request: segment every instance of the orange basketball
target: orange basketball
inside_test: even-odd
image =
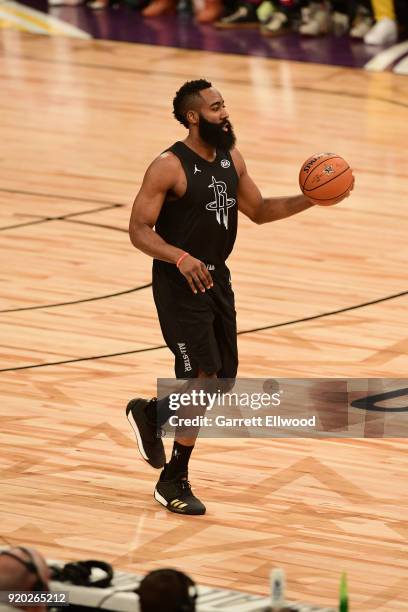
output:
[[[299,181],[300,187],[304,195],[313,199],[318,205],[328,206],[334,204],[337,199],[348,192],[353,184],[353,175],[348,163],[341,157],[333,153],[319,153],[308,158],[302,166],[299,175]]]

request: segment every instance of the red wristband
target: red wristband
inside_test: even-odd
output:
[[[189,255],[189,253],[185,252],[179,257],[179,258],[176,263],[176,267],[179,268],[180,263],[182,262],[185,257]]]

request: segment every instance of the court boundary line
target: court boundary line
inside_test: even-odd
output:
[[[32,221],[10,226],[0,227],[0,231],[19,228],[42,223],[54,221],[62,221],[104,228],[127,233],[128,230],[114,226],[110,226],[93,222],[87,222],[70,219],[71,217],[94,213],[102,211],[125,206],[124,204],[111,204],[100,208],[66,214],[55,217],[46,217]],[[102,300],[127,294],[151,287],[152,283],[150,282],[143,285],[133,288],[109,294],[65,302],[41,305],[37,305],[0,310],[0,314],[45,309],[71,305]]]
[[[316,315],[261,327],[237,332],[237,336],[242,335],[296,324],[336,315],[380,303],[408,295],[408,290],[402,292],[360,304]],[[0,372],[7,372],[30,369],[54,366],[93,360],[106,359],[119,356],[148,352],[155,350],[160,350],[167,347],[167,345],[158,345],[160,346],[148,347],[127,351],[113,353],[87,357],[75,358],[67,360],[62,360],[55,362],[51,362],[39,364],[34,364],[0,369]]]
[[[66,221],[70,223],[74,223],[82,225],[87,225],[101,228],[106,229],[123,232],[127,234],[128,234],[130,230],[111,225],[98,223],[87,221],[77,220],[68,218],[64,218],[63,221]]]
[[[90,198],[57,194],[38,192],[27,190],[9,189],[11,188],[0,187],[0,193],[5,193],[25,195],[40,197],[53,198],[59,200],[65,200],[79,202],[86,202],[98,204],[115,205],[113,206],[122,207],[127,205],[123,203],[117,203],[99,199]]]
[[[97,301],[132,293],[151,287],[152,283],[148,283],[137,287],[105,295],[81,299],[72,301],[42,305],[22,307],[11,309],[0,310],[0,314],[12,313],[16,312],[36,310],[46,309],[59,307],[79,304],[82,303]]]
[[[112,204],[109,205],[85,211],[81,211],[70,213],[65,214],[67,215],[60,215],[53,217],[45,217],[31,221],[25,222],[18,224],[7,226],[0,227],[0,231],[5,231],[18,228],[42,223],[54,221],[61,221],[70,220],[70,217],[78,216],[87,214],[91,214],[102,211],[106,210],[110,210],[114,208],[124,207],[124,204]],[[121,228],[115,228],[119,231],[128,231]]]

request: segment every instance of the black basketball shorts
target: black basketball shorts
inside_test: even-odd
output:
[[[219,378],[235,378],[238,366],[236,315],[233,291],[231,287],[229,270],[225,265],[217,266],[215,270],[209,269],[215,286],[203,293],[194,294],[185,278],[175,266],[154,259],[153,270],[153,295],[164,340],[175,356],[175,373],[177,378],[197,378],[199,369],[207,373],[216,373]]]

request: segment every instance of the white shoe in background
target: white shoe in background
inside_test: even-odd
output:
[[[324,2],[312,2],[306,7],[302,8],[301,15],[302,13],[302,21],[298,32],[303,35],[315,36],[328,33],[331,28],[331,18],[329,6]]]
[[[79,6],[79,5],[83,4],[84,0],[48,0],[48,6],[52,7],[63,6]]]
[[[286,33],[290,30],[290,26],[289,21],[286,15],[280,11],[276,11],[272,16],[272,17],[261,29],[262,35],[267,36],[278,36],[282,34]]]
[[[366,16],[355,20],[351,29],[349,33],[351,38],[359,39],[363,39],[368,32],[369,32],[373,25],[374,21],[370,16]]]
[[[350,27],[348,14],[346,14],[335,11],[332,15],[332,29],[335,36],[341,36],[348,32]]]
[[[396,42],[398,38],[398,30],[396,21],[387,17],[385,17],[376,22],[374,26],[370,29],[364,37],[364,43],[371,45],[383,45],[392,44]]]

